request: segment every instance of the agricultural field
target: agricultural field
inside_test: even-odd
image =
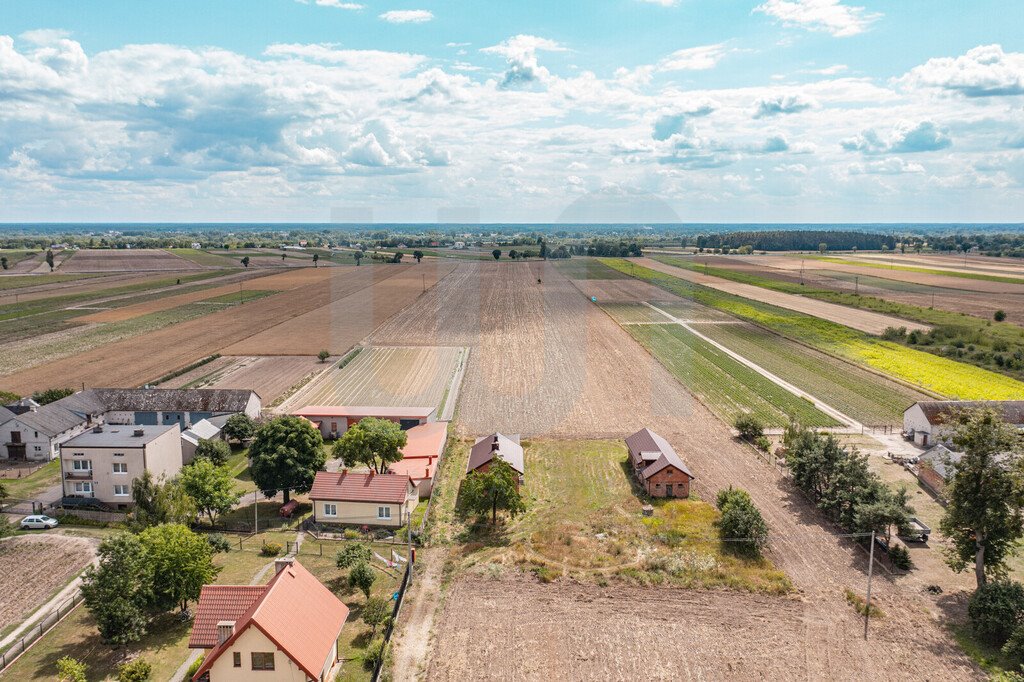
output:
[[[30,568],[31,579],[14,579],[10,576],[0,585],[0,633],[6,633],[10,627],[16,625],[45,603],[85,568],[94,555],[93,545],[88,540],[51,534],[31,534],[11,537],[0,540],[0,564],[10,569],[14,567]]]
[[[189,248],[172,248],[166,250],[171,254],[186,259],[204,267],[226,268],[236,268],[240,266],[238,260],[210,253],[206,250]]]
[[[326,369],[326,365],[313,356],[223,356],[188,372],[158,385],[163,388],[229,388],[254,390],[261,396],[264,406],[269,406],[298,384]]]
[[[203,267],[190,260],[180,257],[162,249],[83,249],[75,252],[61,252],[61,254],[74,254],[66,257],[66,262],[62,262],[58,268],[60,272],[71,273],[150,271],[186,271]]]
[[[467,349],[458,347],[426,347],[369,346],[357,347],[355,356],[346,356],[344,365],[324,372],[283,404],[280,411],[289,411],[310,405],[362,405],[434,407],[440,408],[445,401],[457,399],[458,386],[454,385],[459,370],[467,360]]]
[[[629,276],[615,270],[593,258],[572,258],[572,259],[557,261],[555,266],[562,275],[574,280],[630,280]]]

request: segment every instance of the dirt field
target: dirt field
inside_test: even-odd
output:
[[[968,255],[965,260],[964,256],[925,254],[890,254],[862,252],[857,254],[843,254],[844,258],[848,257],[854,259],[927,268],[939,268],[959,272],[979,273],[1024,278],[1024,262],[1013,258],[990,258],[982,256]]]
[[[41,534],[33,534],[3,539],[0,543],[0,564],[9,568],[21,567],[29,572],[31,579],[4,579],[0,585],[0,631],[20,621],[48,600],[75,575],[83,569],[95,554],[90,541],[80,538]]]
[[[70,252],[66,262],[59,266],[58,271],[69,273],[104,272],[156,271],[197,270],[203,268],[198,264],[160,249],[83,249],[76,252]]]
[[[364,347],[356,357],[343,368],[325,372],[282,405],[281,411],[289,411],[311,405],[362,405],[438,407],[448,393],[455,373],[465,358],[466,349],[455,347],[377,347]]]
[[[929,326],[895,317],[815,300],[800,296],[774,291],[751,285],[735,282],[689,270],[668,265],[644,257],[635,262],[651,269],[673,275],[682,279],[732,294],[774,305],[842,324],[872,334],[879,334],[888,327],[904,327],[910,330],[930,330]]]
[[[241,356],[223,356],[193,371],[161,384],[162,388],[188,387],[193,388],[233,388],[254,390],[261,396],[264,406],[268,406],[304,378],[324,370],[327,366],[313,356],[273,356],[263,357]]]

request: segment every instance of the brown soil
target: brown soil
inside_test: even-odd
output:
[[[43,604],[75,575],[82,570],[94,555],[92,544],[86,539],[60,535],[33,534],[10,538],[0,541],[0,564],[8,568],[8,575],[0,584],[0,630],[20,621]]]
[[[59,271],[67,273],[147,271],[182,270],[201,270],[202,266],[161,249],[119,249],[115,250],[91,249],[85,249],[75,252],[68,252],[67,262],[60,265]]]
[[[243,357],[221,358],[214,362],[225,359],[229,360],[229,364],[220,369],[212,369],[205,380],[194,384],[194,388],[229,388],[254,390],[261,396],[263,404],[267,406],[302,380],[330,366],[322,363],[314,356],[273,356],[271,357]]]

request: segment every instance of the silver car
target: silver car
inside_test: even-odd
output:
[[[24,518],[20,523],[21,529],[40,529],[44,530],[54,528],[58,526],[58,521],[50,517],[43,515],[32,515]]]

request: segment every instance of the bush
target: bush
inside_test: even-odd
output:
[[[152,670],[151,664],[141,657],[128,663],[121,665],[118,669],[118,682],[145,682],[151,678]]]
[[[893,327],[891,326],[884,329],[881,335],[881,339],[888,341],[904,341],[908,333],[906,327]]]
[[[368,600],[372,589],[373,584],[376,579],[376,575],[368,563],[361,561],[354,565],[350,571],[348,578],[348,583],[351,588],[361,590]]]
[[[1024,587],[1019,582],[1009,581],[995,581],[978,588],[968,603],[968,614],[975,633],[983,640],[998,646],[1004,645],[1020,624],[1024,610]]]
[[[56,661],[57,675],[58,682],[87,682],[86,672],[87,666],[83,663],[69,656],[65,656]]]
[[[372,557],[372,551],[370,546],[360,543],[351,543],[343,547],[336,555],[336,566],[340,568],[346,568],[354,566],[359,563],[365,563],[371,561]]]
[[[720,538],[726,543],[729,550],[735,553],[756,556],[767,542],[769,532],[768,527],[759,511],[753,503],[748,493],[744,490],[731,488],[719,491],[715,504],[722,513],[718,523]],[[744,539],[744,541],[735,541],[735,539]]]
[[[763,425],[757,418],[749,414],[741,414],[735,420],[734,425],[742,439],[752,442],[763,435]]]
[[[215,553],[228,553],[231,549],[231,543],[226,537],[218,533],[206,535],[207,540]]]
[[[759,450],[767,454],[771,449],[771,441],[767,437],[763,435],[755,439],[754,444],[757,448]]]
[[[910,570],[913,565],[909,552],[905,546],[893,544],[889,549],[888,554],[891,564],[896,568],[900,570]]]
[[[997,322],[1001,322],[1005,321],[1006,317],[1006,312],[1000,309],[994,312],[993,319]]]
[[[358,540],[362,538],[362,534],[358,531],[354,529],[349,528],[344,530],[343,537],[347,540]]]
[[[385,642],[383,638],[376,638],[367,647],[364,657],[364,666],[368,669],[372,670],[386,659],[389,653],[389,645]]]
[[[194,454],[194,460],[205,459],[209,459],[215,466],[221,466],[226,463],[231,454],[231,449],[227,442],[217,439],[202,439],[198,444]]]
[[[1024,661],[1024,624],[1016,628],[1002,648],[1002,653],[1013,661],[1016,665],[1020,666]]]
[[[191,679],[202,665],[205,657],[201,655],[191,664],[187,670],[185,677],[186,680],[191,680]]]
[[[261,550],[262,556],[275,557],[279,555],[283,549],[280,543],[273,542],[269,542],[264,544]]]

